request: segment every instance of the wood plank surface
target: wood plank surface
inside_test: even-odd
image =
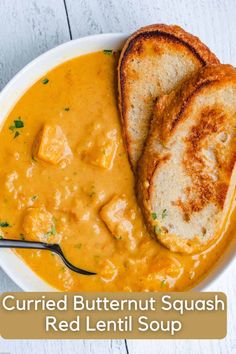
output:
[[[63,0],[0,0],[0,85],[0,89],[13,77],[15,73],[36,57],[51,48],[70,39],[66,15]]]

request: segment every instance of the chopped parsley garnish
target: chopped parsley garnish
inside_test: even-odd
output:
[[[4,238],[2,237],[4,236],[0,235],[0,240]]]
[[[31,197],[31,201],[35,201],[38,197],[39,196],[35,195]]]
[[[16,129],[20,129],[24,127],[24,123],[21,119],[21,117],[17,118],[19,119],[14,120],[14,124],[13,124],[9,127],[9,131],[10,129],[13,134],[14,132],[14,138],[17,138],[20,134],[20,132]]]
[[[49,80],[48,78],[44,78],[42,81],[42,82],[44,85],[48,84]]]
[[[167,216],[167,209],[164,209],[162,213],[162,219],[166,218]]]
[[[95,186],[93,184],[91,187],[91,190],[88,195],[89,195],[90,198],[94,197],[95,193],[96,194],[95,190]]]
[[[116,240],[121,240],[122,238],[122,236],[116,235],[114,236]]]
[[[78,249],[79,249],[83,246],[81,245],[83,244],[79,243],[74,246],[74,247]]]
[[[10,227],[11,225],[6,221],[0,221],[0,227],[6,228],[4,227]]]
[[[157,235],[161,233],[161,229],[159,225],[155,225],[154,228],[155,235],[156,233]]]
[[[64,111],[68,111],[67,112],[71,109],[69,107],[65,107],[64,110]]]
[[[164,278],[161,282],[161,287],[164,287],[166,284],[166,280]]]
[[[50,231],[45,234],[46,237],[53,236],[51,235],[55,236],[56,234],[56,229],[55,224],[53,224]]]
[[[24,241],[25,239],[25,235],[22,233],[20,233],[20,239]]]
[[[155,220],[157,219],[157,215],[154,211],[152,214],[151,212],[152,219]]]
[[[56,235],[56,230],[55,223],[52,227],[51,231],[52,235]]]
[[[108,55],[112,55],[113,54],[113,50],[111,49],[105,49],[103,50],[104,54]]]
[[[19,116],[19,119],[15,120],[14,119],[15,128],[20,129],[18,128],[23,128],[24,127],[24,123],[20,118]]]

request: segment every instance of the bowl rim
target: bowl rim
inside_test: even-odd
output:
[[[9,113],[16,103],[33,84],[51,70],[64,62],[79,56],[107,48],[111,48],[115,50],[119,49],[128,36],[127,34],[119,33],[107,33],[102,34],[91,35],[66,42],[40,55],[30,62],[17,73],[7,84],[0,93],[0,126],[2,126]],[[0,249],[0,266],[11,279],[24,291],[61,291],[50,285],[32,270],[13,250],[5,249]],[[189,291],[196,291],[207,290],[210,284],[228,269],[231,265],[234,259],[236,244],[236,239],[233,239],[218,262],[213,267],[205,278]]]

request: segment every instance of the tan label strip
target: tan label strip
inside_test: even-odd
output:
[[[195,292],[175,293],[35,293],[5,293],[0,296],[0,333],[3,338],[10,339],[105,339],[114,338],[147,339],[220,339],[225,337],[227,332],[227,301],[225,293],[199,293]]]

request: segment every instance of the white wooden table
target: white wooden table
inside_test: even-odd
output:
[[[71,39],[80,37],[90,34],[112,32],[123,32],[128,33],[144,25],[155,23],[173,23],[181,26],[200,37],[218,56],[222,62],[230,63],[236,66],[236,0],[104,0],[0,0],[0,90],[10,80],[15,73],[31,60],[47,50]],[[224,291],[228,297],[229,308],[228,335],[224,340],[200,341],[158,341],[130,340],[84,341],[80,340],[72,341],[7,341],[0,339],[0,353],[5,352],[16,354],[66,354],[70,353],[91,354],[123,354],[127,353],[134,354],[186,354],[225,354],[232,353],[236,354],[236,262],[211,286],[210,291]],[[0,269],[0,292],[21,290]]]

